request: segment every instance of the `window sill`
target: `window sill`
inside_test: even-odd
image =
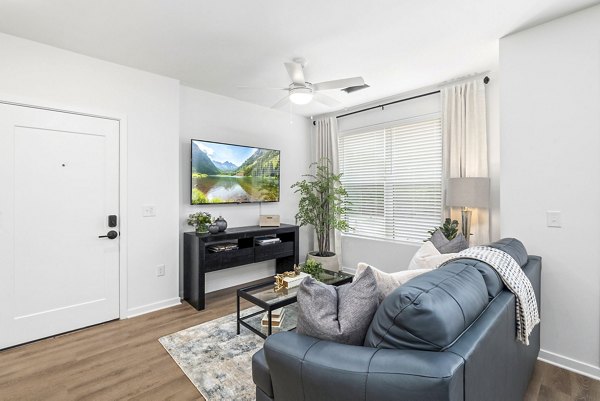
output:
[[[361,235],[344,233],[346,234],[342,234],[342,238],[347,238],[364,240],[394,244],[397,244],[413,246],[416,248],[420,248],[424,241],[410,240],[398,240],[382,238],[378,238],[365,236]]]

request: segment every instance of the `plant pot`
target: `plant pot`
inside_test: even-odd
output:
[[[314,254],[318,252],[309,252],[307,255],[307,260],[311,259],[316,261],[322,264],[322,267],[326,270],[332,271],[337,272],[340,270],[338,257],[335,253],[331,252],[331,256],[317,256]]]
[[[208,233],[208,225],[206,224],[200,224],[202,225],[197,225],[195,231],[199,234],[203,234]]]

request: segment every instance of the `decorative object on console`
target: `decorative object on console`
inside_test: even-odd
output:
[[[227,243],[222,243],[214,244],[207,246],[206,249],[211,252],[222,252],[240,249],[237,243],[233,242],[225,242]]]
[[[224,232],[226,230],[227,226],[228,225],[226,220],[221,216],[220,216],[215,220],[214,225],[215,223],[218,228],[219,233],[220,232]]]
[[[456,255],[456,253],[441,254],[432,242],[428,241],[423,243],[411,260],[408,268],[409,270],[424,269],[434,269],[438,267],[443,263]]]
[[[218,225],[217,225],[213,223],[208,226],[208,232],[212,234],[215,234],[219,232],[220,231]]]
[[[430,271],[434,269],[429,268],[421,269],[408,270],[391,273],[387,273],[365,263],[360,262],[358,265],[353,281],[355,280],[365,272],[367,268],[371,269],[375,276],[377,282],[379,303],[381,303],[385,297],[395,290],[395,289],[404,284],[413,278]]]
[[[378,306],[378,295],[377,282],[372,269],[368,268],[352,283],[337,287],[324,284],[310,277],[303,280],[299,287],[297,295],[298,307],[298,313],[297,332],[321,339],[347,344],[362,345],[365,335]]]
[[[307,274],[312,276],[315,279],[320,281],[320,277],[321,275],[324,271],[322,263],[321,263],[316,260],[312,259],[307,259],[301,269],[302,271]]]
[[[188,216],[187,224],[195,227],[196,233],[207,233],[209,224],[211,224],[211,215],[206,212],[197,212]]]
[[[455,238],[458,232],[458,226],[459,224],[457,220],[452,220],[447,217],[442,225],[427,232],[432,236],[437,232],[441,232],[446,239],[451,240]]]
[[[490,180],[488,177],[461,177],[459,178],[450,178],[447,183],[446,200],[446,206],[462,207],[462,232],[468,245],[469,244],[472,212],[469,208],[489,208],[489,202]]]
[[[307,178],[292,185],[296,193],[300,193],[299,210],[295,216],[297,224],[301,226],[312,225],[315,231],[318,247],[318,251],[308,253],[307,259],[314,259],[321,263],[326,270],[339,271],[339,262],[336,254],[330,250],[330,239],[333,230],[346,231],[350,228],[348,224],[343,218],[348,209],[347,193],[340,181],[341,174],[332,174],[331,160],[324,158],[317,163],[312,163],[309,167],[315,166],[315,173],[305,175]]]
[[[274,244],[281,243],[281,239],[273,235],[269,236],[259,237],[255,239],[255,243],[260,246]]]
[[[260,215],[259,222],[259,226],[264,227],[279,227],[280,225],[280,216],[278,215]]]

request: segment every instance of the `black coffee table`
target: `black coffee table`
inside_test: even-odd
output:
[[[240,334],[240,326],[242,325],[263,338],[265,338],[272,334],[273,330],[272,323],[272,311],[293,304],[297,301],[297,294],[298,286],[291,289],[282,289],[278,291],[274,291],[274,279],[261,283],[243,288],[237,290],[237,334]],[[353,275],[345,272],[333,272],[325,270],[321,277],[321,281],[326,284],[338,286],[352,281]],[[259,311],[241,317],[240,310],[240,298],[245,299],[262,309]],[[261,325],[262,316],[266,311],[268,318],[268,324],[266,328]],[[295,328],[295,321],[291,322],[286,322],[285,327],[289,330]],[[294,318],[292,312],[284,317]],[[281,329],[286,330],[283,326]]]

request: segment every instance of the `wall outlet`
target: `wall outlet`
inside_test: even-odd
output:
[[[165,274],[165,266],[163,263],[162,265],[158,265],[156,268],[156,274],[158,277],[166,275]]]
[[[561,212],[559,211],[548,211],[546,212],[547,222],[547,227],[550,227],[561,228],[562,226]]]
[[[154,205],[143,205],[142,208],[142,216],[145,217],[152,217],[156,216],[156,206]]]

